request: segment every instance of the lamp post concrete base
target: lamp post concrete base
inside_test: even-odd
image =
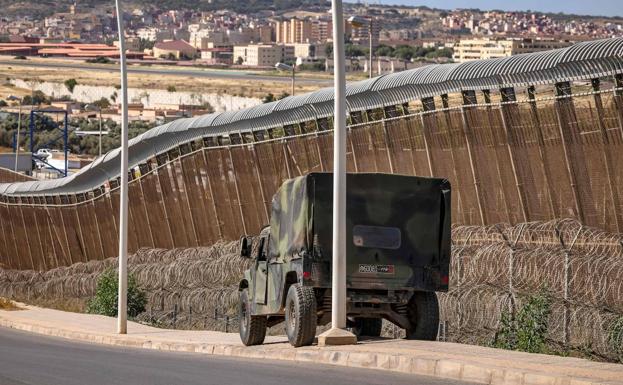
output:
[[[357,339],[356,335],[344,329],[332,328],[327,331],[323,333],[318,336],[318,346],[322,347],[323,346],[348,345],[353,345],[357,343]]]

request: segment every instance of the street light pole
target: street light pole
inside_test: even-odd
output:
[[[19,156],[20,134],[21,129],[22,109],[22,100],[20,99],[18,118],[18,123],[16,141],[15,160],[14,171],[18,173],[18,160]]]
[[[101,107],[99,107],[99,157],[101,157],[102,153],[102,114]]]
[[[279,62],[275,64],[275,68],[278,70],[283,71],[291,71],[291,95],[294,96],[295,92],[295,78],[296,66],[294,65],[289,65],[282,62]]]
[[[123,15],[120,0],[115,0],[118,28],[120,57],[121,87],[122,96],[121,100],[122,106],[121,147],[120,178],[121,182],[120,195],[119,260],[118,311],[118,317],[117,334],[127,334],[127,253],[128,231],[128,103],[127,80],[127,68],[125,52],[125,43]]]
[[[372,22],[373,24],[372,18],[370,18],[369,29],[369,78],[373,78],[373,67],[372,69],[373,61],[373,50],[372,35],[373,37],[372,30]]]
[[[334,67],[334,148],[333,161],[334,165],[333,176],[333,227],[332,250],[332,276],[331,329],[319,336],[318,341],[319,346],[353,344],[357,341],[355,335],[345,330],[346,324],[346,174],[346,91],[345,66],[344,22],[342,4],[342,0],[332,0],[333,37]]]

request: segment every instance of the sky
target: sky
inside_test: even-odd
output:
[[[395,4],[415,6],[418,5],[425,5],[430,7],[446,9],[463,8],[497,9],[510,10],[533,10],[545,12],[560,12],[587,15],[614,16],[623,16],[623,0],[513,0],[368,0],[368,4]]]

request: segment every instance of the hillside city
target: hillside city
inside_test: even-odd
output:
[[[511,12],[466,9],[444,10],[418,6],[393,6],[345,3],[346,70],[351,81],[411,69],[434,63],[462,62],[503,57],[565,47],[580,41],[623,36],[623,18],[540,13],[535,11]],[[244,13],[226,9],[203,11],[134,5],[124,12],[127,57],[132,65],[164,65],[168,68],[229,69],[279,75],[275,63],[284,63],[305,76],[320,77],[317,86],[297,84],[299,91],[312,91],[327,83],[327,77],[333,70],[332,44],[333,38],[330,4],[320,4],[278,9],[274,7]],[[96,65],[114,64],[119,58],[116,14],[111,6],[94,6],[78,1],[70,4],[59,4],[41,17],[12,12],[0,17],[0,55],[11,61],[58,60]],[[19,107],[13,92],[15,87],[30,90],[20,102],[26,105],[46,105],[48,109],[66,111],[72,125],[81,129],[76,132],[88,133],[98,129],[100,119],[106,133],[100,144],[90,135],[80,137],[73,133],[68,136],[72,151],[93,156],[117,146],[120,129],[120,107],[117,89],[105,93],[96,100],[82,98],[73,90],[87,85],[76,75],[57,69],[62,92],[52,92],[24,77],[6,76],[0,91],[0,125],[6,130],[0,137],[0,147],[15,147],[14,131],[18,120],[12,114],[18,113]],[[181,118],[246,107],[283,98],[291,94],[294,89],[259,86],[255,88],[241,83],[237,91],[226,84],[213,90],[186,82],[182,84],[141,85],[130,101],[131,137],[154,126]],[[101,86],[105,81],[91,81],[96,86]],[[191,95],[178,92],[189,88]]]
[[[623,5],[623,0],[520,0],[0,0],[0,385],[136,385],[623,385]]]
[[[368,72],[366,60],[359,60],[367,54],[371,39],[375,56],[374,69],[379,73],[393,72],[414,67],[421,61],[461,61],[505,56],[565,46],[582,40],[623,36],[623,19],[524,12],[461,10],[448,11],[419,7],[347,4],[345,15],[364,17],[370,23],[346,24],[349,47],[347,55],[353,59],[347,70]],[[226,10],[201,12],[179,9],[160,9],[152,7],[130,9],[125,14],[128,58],[144,60],[192,61],[204,65],[259,67],[271,67],[278,61],[291,62],[310,70],[331,70],[331,52],[326,43],[332,42],[332,24],[328,6],[311,6],[300,9],[269,10],[244,14]],[[76,3],[39,20],[28,16],[0,16],[0,53],[7,55],[84,58],[116,57],[116,16],[112,9],[103,7],[93,9]]]

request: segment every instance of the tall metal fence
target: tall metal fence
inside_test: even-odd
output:
[[[8,183],[28,181],[32,181],[34,179],[33,178],[23,174],[14,172],[15,171],[4,168],[0,167],[0,183]]]
[[[352,114],[348,135],[348,172],[383,172],[448,178],[453,186],[453,223],[464,225],[486,225],[504,222],[517,223],[569,217],[578,219],[585,225],[615,232],[623,231],[623,97],[620,89],[571,94],[569,83],[557,86],[558,97],[534,99],[533,89],[529,89],[530,98],[519,102],[502,91],[497,103],[476,104],[476,93],[468,90],[461,95],[463,102],[459,107],[435,109],[435,105],[448,106],[448,95],[422,100],[423,111],[415,113],[416,103]],[[332,132],[329,119],[286,126],[278,129],[205,138],[180,145],[141,164],[130,173],[130,206],[129,249],[191,247],[209,245],[220,239],[237,239],[240,235],[257,233],[268,222],[271,197],[285,179],[314,171],[330,171],[332,167]],[[99,260],[116,255],[119,202],[119,180],[112,180],[108,186],[86,193],[42,196],[4,196],[0,198],[0,266],[7,268],[45,270],[91,260]],[[485,91],[484,100],[490,103],[492,95]]]

